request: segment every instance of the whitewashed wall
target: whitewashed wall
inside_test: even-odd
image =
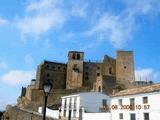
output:
[[[46,108],[46,116],[58,119],[59,117],[59,111],[57,110],[53,110]],[[42,107],[39,107],[38,110],[39,113],[43,114],[42,111]]]
[[[99,92],[91,92],[89,93],[82,93],[78,96],[80,96],[80,105],[84,107],[86,111],[87,110],[89,112],[100,112],[99,109],[101,106],[102,108],[102,101],[103,99],[107,99],[108,105],[110,104],[110,97],[106,95]]]
[[[156,120],[160,119],[160,92],[152,92],[154,93],[149,93],[133,95],[117,97],[113,97],[111,100],[111,105],[118,105],[118,99],[122,99],[123,101],[123,105],[130,105],[130,98],[135,98],[135,105],[144,105],[143,102],[143,97],[148,97],[148,104],[146,105],[150,105],[150,108],[145,110],[143,108],[139,110],[137,109],[134,110],[136,111],[130,111],[129,109],[123,110],[115,110],[111,109],[112,119],[113,120],[119,120],[119,113],[123,113],[123,117],[124,119],[122,120],[130,120],[130,114],[132,113],[136,113],[136,120],[144,120],[144,113],[149,113],[150,120]]]
[[[62,104],[61,108],[62,112],[61,111],[61,116],[64,116],[64,111],[65,109],[64,104],[66,99],[66,117],[68,117],[69,113],[69,106],[71,101],[71,108],[70,108],[72,112],[71,113],[71,117],[73,117],[74,101],[75,103],[74,99],[76,98],[76,117],[78,118],[80,114],[79,111],[79,110],[82,106],[85,110],[85,111],[89,112],[93,112],[96,113],[100,112],[100,107],[102,107],[102,101],[103,99],[107,99],[108,104],[110,104],[110,97],[106,95],[99,92],[84,92],[86,93],[81,93],[73,95],[66,96],[62,97]]]
[[[109,113],[83,113],[83,115],[82,120],[111,120],[111,114]]]

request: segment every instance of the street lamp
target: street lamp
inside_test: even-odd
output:
[[[52,88],[52,84],[49,82],[47,82],[43,84],[43,88],[45,96],[45,100],[43,112],[43,120],[45,120],[46,116],[46,108],[48,96]]]

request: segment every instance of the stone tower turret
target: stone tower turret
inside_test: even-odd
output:
[[[74,51],[70,51],[68,54],[68,58],[67,69],[67,73],[66,88],[69,89],[74,89],[82,87],[83,77],[83,63],[84,53],[82,52]]]
[[[128,87],[132,84],[131,83],[135,81],[134,67],[133,52],[134,51],[117,51],[116,66],[116,78],[118,83],[122,83],[123,84],[127,87]]]

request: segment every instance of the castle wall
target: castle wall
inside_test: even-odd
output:
[[[45,61],[44,63],[39,66],[38,67],[37,72],[36,85],[38,89],[42,89],[42,86],[45,81],[50,81],[52,83],[53,87],[53,89],[65,89],[66,85],[66,73],[67,65],[62,63],[51,62]]]
[[[97,86],[94,85],[96,85],[96,81],[97,77],[101,76],[102,63],[90,62],[84,62],[84,69],[83,76],[84,74],[83,79],[83,86],[87,86],[91,88],[92,89]]]
[[[17,107],[8,106],[5,113],[4,114],[3,118],[1,119],[4,120],[42,120],[42,115],[36,112],[24,109],[21,109]],[[46,120],[57,120],[59,119],[55,119],[47,117],[46,117]]]
[[[115,76],[116,76],[116,60],[106,55],[105,55],[103,60],[102,69],[102,75]]]

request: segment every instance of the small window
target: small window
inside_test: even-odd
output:
[[[112,74],[112,68],[110,66],[109,70],[109,74]]]
[[[85,72],[85,75],[88,75],[88,72]]]
[[[50,65],[46,64],[46,68],[49,68],[49,66]]]
[[[119,119],[123,119],[123,113],[119,113]]]
[[[128,66],[124,66],[124,69],[128,68],[126,67]]]
[[[77,54],[77,60],[80,60],[80,54]]]
[[[143,97],[143,104],[147,104],[148,102],[148,97]]]
[[[98,89],[99,92],[101,92],[101,86],[99,86]]]
[[[66,109],[67,105],[67,100],[65,98],[64,103],[64,109]]]
[[[97,73],[97,76],[100,76],[100,73]]]
[[[85,80],[89,80],[89,77],[87,76],[86,75]]]
[[[144,120],[149,120],[149,113],[144,113]]]
[[[77,97],[75,97],[74,100],[74,109],[76,109],[77,101]]]
[[[107,99],[102,99],[102,105],[105,106],[107,105]]]
[[[99,70],[100,68],[98,65],[97,69]]]
[[[72,58],[73,59],[75,59],[75,53],[73,53]]]
[[[84,68],[87,70],[90,68],[87,66]]]
[[[122,99],[119,99],[118,101],[119,105],[122,105]]]
[[[60,66],[58,66],[58,70],[60,70]]]

